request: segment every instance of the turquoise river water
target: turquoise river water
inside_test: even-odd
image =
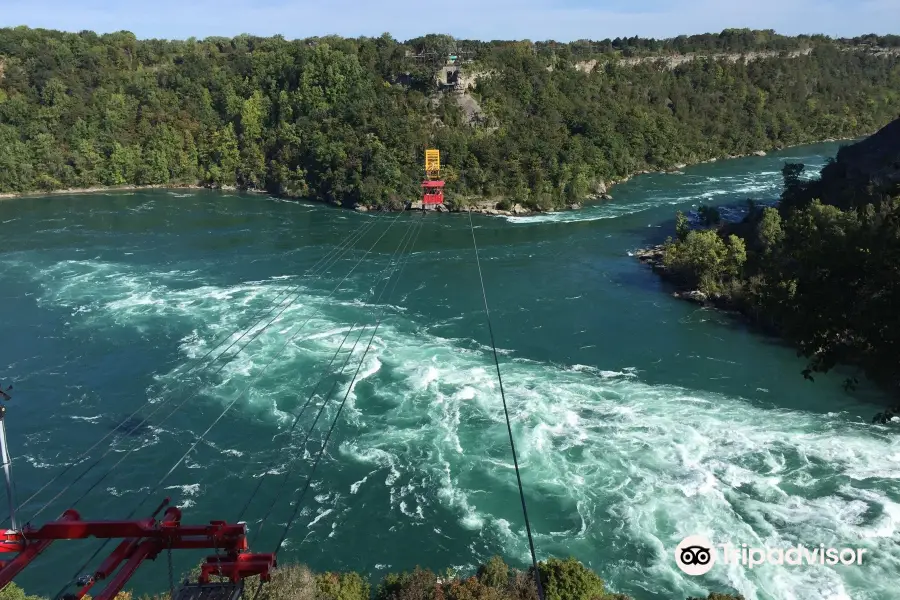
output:
[[[264,472],[268,474],[245,514],[254,550],[272,552],[294,509],[292,502],[343,396],[348,400],[279,556],[281,562],[302,561],[317,570],[360,570],[377,580],[385,573],[420,566],[469,570],[495,553],[523,568],[530,560],[466,215],[367,214],[256,195],[155,190],[0,201],[0,379],[16,386],[7,419],[20,519],[39,524],[73,505],[87,518],[146,517],[167,494],[184,510],[184,521],[236,520]],[[641,600],[672,600],[713,591],[741,591],[749,600],[900,599],[895,575],[900,571],[900,440],[892,429],[868,424],[880,407],[876,391],[843,392],[839,374],[805,382],[795,353],[719,315],[675,298],[631,253],[671,233],[674,210],[778,196],[783,161],[801,161],[817,171],[838,146],[826,144],[689,168],[679,174],[641,176],[613,189],[614,202],[541,217],[473,217],[538,558],[575,556],[600,574],[612,588]],[[689,533],[751,546],[866,548],[862,565],[718,565],[702,577],[686,576],[674,564],[674,547]],[[53,596],[100,543],[87,540],[56,543],[16,580],[31,593]],[[372,325],[381,310],[384,317],[361,364],[371,329],[366,330],[307,444],[303,438],[332,383],[328,378],[290,436],[289,427],[354,322]],[[208,369],[193,368],[220,340],[255,323],[260,313],[288,298],[297,298],[265,330],[245,338]],[[413,221],[422,227],[393,294],[375,303],[381,274]],[[320,277],[303,275],[354,230],[373,224],[361,241]],[[163,556],[142,568],[132,583],[140,592],[169,589]],[[195,564],[204,553],[178,552],[174,558],[177,573]],[[147,422],[126,435],[113,428],[134,412]],[[357,336],[357,325],[335,364],[341,364]],[[78,464],[25,502],[76,459]],[[195,441],[195,449],[154,489]],[[280,495],[282,474],[292,473]]]

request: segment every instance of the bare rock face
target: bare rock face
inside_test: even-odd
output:
[[[530,211],[522,206],[520,203],[516,203],[511,210],[512,215],[524,215],[529,214]]]
[[[363,205],[357,205],[355,208],[356,211],[361,212],[366,212],[369,210],[367,206]]]
[[[763,157],[767,155],[765,151],[759,150],[761,151],[758,151],[754,152],[754,155],[759,157]]]

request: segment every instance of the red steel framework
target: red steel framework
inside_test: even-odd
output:
[[[425,205],[438,205],[443,204],[443,191],[444,181],[433,181],[427,180],[422,182],[422,187],[424,188],[423,203]]]
[[[424,208],[429,205],[442,205],[444,200],[443,193],[445,182],[440,179],[440,157],[439,150],[433,149],[429,149],[425,151],[425,170],[426,176],[422,184],[424,191],[422,203]]]
[[[55,541],[94,538],[123,539],[92,574],[78,579],[79,591],[66,598],[82,599],[97,582],[110,579],[103,591],[95,596],[96,600],[113,600],[145,560],[155,560],[161,552],[182,549],[208,549],[216,551],[202,562],[198,584],[206,588],[226,585],[220,582],[210,584],[211,575],[226,578],[233,584],[237,584],[247,577],[258,575],[262,581],[268,581],[277,564],[275,553],[251,553],[248,548],[246,523],[230,524],[224,521],[212,521],[206,525],[185,525],[181,523],[182,511],[170,505],[170,499],[166,497],[149,518],[134,520],[83,520],[75,509],[66,510],[58,519],[36,528],[29,524],[16,528],[15,507],[12,495],[10,464],[5,431],[5,406],[0,405],[0,445],[10,502],[10,528],[0,534],[0,591],[4,588],[27,566]],[[165,508],[162,519],[155,518]],[[208,598],[213,590],[205,589]],[[15,557],[4,556],[14,553]]]
[[[81,600],[97,582],[112,577],[104,590],[95,596],[96,600],[112,600],[124,587],[144,560],[154,560],[163,551],[179,549],[214,549],[223,553],[205,557],[198,583],[207,584],[213,575],[228,578],[233,584],[248,576],[259,575],[263,581],[269,581],[271,570],[276,567],[275,555],[271,553],[249,553],[247,544],[245,523],[229,524],[223,521],[212,521],[207,525],[185,525],[181,523],[181,510],[175,506],[167,508],[161,520],[155,520],[156,514],[170,502],[167,497],[151,517],[130,521],[83,521],[77,511],[69,509],[57,520],[36,528],[27,525],[19,531],[8,530],[2,534],[0,553],[19,553],[14,559],[0,562],[0,590],[4,587],[54,541],[90,538],[124,538],[90,577],[73,597]]]

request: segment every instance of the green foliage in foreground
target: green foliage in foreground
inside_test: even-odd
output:
[[[417,568],[413,571],[387,575],[372,591],[374,600],[538,600],[532,569],[524,571],[507,566],[500,557],[493,557],[471,577],[461,578],[452,573],[439,574],[427,569]],[[270,583],[263,587],[262,600],[370,600],[369,583],[357,574],[314,574],[304,567],[292,566],[277,571]],[[629,600],[629,596],[608,592],[602,579],[574,558],[563,560],[552,558],[538,564],[546,600]],[[708,600],[744,600],[739,596],[711,594]]]
[[[25,591],[14,583],[9,583],[0,593],[0,600],[44,600],[38,596],[31,596],[26,594]]]
[[[551,209],[603,191],[600,184],[646,170],[829,138],[855,137],[872,131],[900,112],[900,56],[891,52],[878,55],[865,44],[895,45],[893,36],[838,41],[820,36],[791,37],[739,29],[661,41],[624,38],[596,43],[460,42],[474,49],[474,62],[461,65],[475,83],[470,97],[480,104],[484,118],[470,119],[454,96],[438,95],[433,76],[440,65],[418,62],[413,55],[422,50],[451,51],[456,42],[447,36],[427,36],[401,43],[386,34],[378,38],[290,40],[249,36],[180,41],[138,40],[130,33],[69,33],[20,27],[0,29],[0,193],[91,186],[193,184],[263,189],[278,195],[309,197],[337,203],[397,206],[418,197],[424,147],[441,148],[449,202],[464,203],[473,197],[514,200],[532,208]],[[684,52],[739,53],[750,51],[771,53],[749,62],[698,58],[673,68],[650,61],[628,64],[621,56],[665,56]],[[778,55],[778,51],[811,49],[807,56]],[[586,58],[599,60],[592,69],[575,63]]]
[[[683,216],[677,218],[678,232],[665,246],[664,263],[670,276],[687,288],[699,290],[721,306],[736,309],[794,345],[810,361],[803,375],[810,379],[839,365],[851,365],[882,386],[896,399],[900,394],[900,284],[900,187],[897,182],[900,148],[895,135],[900,129],[900,119],[865,142],[842,150],[837,160],[824,168],[820,179],[801,183],[802,164],[784,166],[785,189],[778,207],[752,206],[743,223],[722,225],[716,228],[687,231]],[[875,418],[884,422],[894,413],[884,413]]]
[[[450,573],[439,575],[429,570],[417,568],[413,571],[386,575],[383,581],[373,589],[365,577],[357,573],[314,573],[302,565],[287,565],[274,571],[270,582],[261,587],[259,600],[481,600],[538,600],[532,569],[527,572],[508,567],[500,557],[494,557],[478,569],[477,575],[461,579]],[[574,558],[563,560],[552,558],[539,564],[546,600],[631,600],[627,595],[606,592],[604,581]],[[27,596],[16,584],[11,584],[0,593],[0,600],[44,600],[34,596]],[[710,594],[708,599],[692,598],[687,600],[743,600],[742,596]],[[246,588],[255,592],[258,584],[256,577],[246,579]],[[131,593],[122,592],[116,600],[132,600]],[[141,600],[168,600],[167,594]],[[196,568],[192,574],[195,578],[200,571]]]

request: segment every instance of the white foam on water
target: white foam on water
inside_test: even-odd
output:
[[[23,455],[22,458],[24,458],[32,467],[40,469],[53,468],[57,466],[56,464],[48,463],[34,457],[30,455]]]
[[[333,513],[333,509],[321,510],[313,520],[308,523],[307,528],[311,528],[317,523],[321,520],[326,517],[330,514]]]
[[[641,572],[651,582],[661,573],[687,590],[691,584],[669,558],[671,549],[688,533],[708,530],[715,539],[752,542],[764,535],[771,545],[799,543],[818,545],[827,531],[843,544],[856,543],[869,549],[876,570],[892,567],[900,555],[886,537],[893,534],[899,506],[897,492],[853,492],[853,481],[900,478],[900,441],[868,427],[844,422],[841,416],[763,409],[740,399],[639,382],[633,371],[588,371],[583,367],[560,371],[544,365],[508,362],[504,367],[508,398],[527,488],[534,497],[563,497],[562,507],[574,506],[578,524],[571,530],[536,533],[542,553],[566,553],[574,548],[586,551],[615,542],[626,545],[662,544],[664,549]],[[503,447],[504,418],[487,357],[460,353],[440,338],[393,339],[386,331],[383,364],[392,371],[378,382],[377,396],[395,398],[396,411],[363,418],[367,427],[356,441],[345,443],[340,450],[350,460],[364,460],[376,447],[379,461],[390,466],[391,503],[403,515],[421,503],[400,485],[425,473],[440,502],[458,512],[460,525],[474,531],[490,529],[509,541],[513,554],[527,551],[522,530],[492,514],[492,502],[476,501],[463,476],[474,471],[493,482],[491,490],[513,487],[510,461],[485,455]],[[827,592],[838,598],[851,592],[837,569],[810,567],[810,572],[737,569],[720,576],[721,583],[738,589],[748,597],[816,598]],[[827,465],[830,478],[844,482],[834,490],[817,489],[815,470]],[[622,525],[618,532],[597,527],[611,517]],[[879,594],[891,589],[887,582],[875,587]],[[436,362],[410,359],[437,355]],[[363,399],[356,406],[366,416]]]
[[[164,489],[169,490],[180,490],[183,499],[175,506],[182,509],[191,507],[196,504],[196,500],[200,493],[200,483],[193,483],[195,484],[175,485],[166,486]]]
[[[68,418],[75,420],[83,421],[92,423],[96,423],[100,421],[103,417],[103,415],[83,416],[69,415]]]
[[[668,174],[640,175],[626,185],[634,185],[635,180],[649,188],[635,193],[640,198],[623,201],[614,197],[612,201],[601,203],[588,203],[583,209],[550,212],[526,216],[501,215],[500,217],[511,223],[526,224],[584,222],[623,217],[665,206],[683,205],[688,203],[713,205],[720,204],[729,196],[738,201],[745,199],[739,196],[761,200],[777,198],[784,187],[781,171],[768,170],[748,172],[720,177],[689,174],[679,177],[678,189],[684,191],[676,196],[667,196]],[[816,178],[824,164],[820,157],[801,157],[779,158],[780,163],[792,160],[805,162],[806,167],[800,179]],[[615,187],[612,193],[616,196]]]
[[[870,562],[853,570],[814,566],[803,569],[735,567],[711,571],[704,585],[734,588],[749,598],[896,598],[892,574],[900,571],[900,550],[893,541],[900,526],[900,440],[883,429],[846,421],[845,416],[763,408],[740,398],[642,382],[636,369],[611,370],[584,365],[562,366],[506,357],[501,359],[506,395],[524,483],[530,499],[536,544],[542,555],[570,555],[594,563],[614,587],[630,580],[655,593],[697,592],[697,582],[677,569],[670,553],[685,535],[702,533],[714,540],[775,545],[832,543],[867,548]],[[461,528],[512,557],[528,557],[524,528],[510,503],[517,499],[504,416],[490,351],[473,341],[419,333],[401,312],[387,308],[387,314],[370,346],[365,331],[338,386],[337,397],[349,396],[341,426],[351,433],[329,456],[339,463],[368,465],[369,474],[349,487],[353,495],[364,485],[383,485],[390,498],[390,519],[416,523],[449,512]],[[186,360],[206,352],[209,343],[285,290],[283,282],[271,281],[222,289],[206,286],[188,290],[165,286],[157,274],[136,274],[119,265],[71,260],[48,274],[46,301],[85,303],[96,309],[73,317],[79,324],[132,326],[130,319],[159,322],[172,318],[183,319],[196,332],[183,338],[180,348]],[[303,292],[301,299],[205,387],[206,400],[226,405],[274,358],[273,364],[248,393],[245,405],[271,414],[273,425],[280,423],[272,408],[295,396],[298,375],[320,373],[347,333],[347,320],[372,314],[370,306],[334,302]],[[288,333],[308,319],[310,324],[281,354]],[[204,298],[245,298],[252,295],[254,302],[205,302]],[[314,516],[316,522],[339,518],[328,507]],[[341,363],[357,335],[352,332],[335,364]],[[331,494],[327,479],[313,486],[317,494]],[[218,461],[238,458],[229,449],[219,449]],[[365,352],[359,378],[350,386],[350,377]],[[183,367],[160,376],[160,380],[178,379]],[[472,548],[474,559],[483,561],[484,544]],[[332,402],[322,417],[328,424],[336,413]],[[142,443],[157,443],[158,429]],[[186,503],[194,497],[183,487]]]
[[[283,301],[287,305],[288,292],[296,290],[294,286],[271,287],[270,282],[252,282],[224,288],[214,286],[184,287],[196,279],[197,271],[136,271],[134,266],[124,263],[113,263],[96,260],[68,260],[56,263],[38,273],[38,281],[45,293],[38,299],[39,303],[72,308],[72,316],[89,315],[93,318],[81,318],[74,322],[80,327],[91,328],[107,326],[111,318],[116,325],[143,330],[151,323],[158,323],[160,318],[177,319],[196,322],[202,325],[209,323],[216,334],[219,329],[232,333],[240,325],[230,318],[219,323],[224,305],[269,309],[276,299],[280,306],[271,315],[277,314]],[[236,318],[249,316],[239,312],[226,313]],[[205,353],[206,348],[198,348],[198,352]]]
[[[372,471],[367,475],[360,480],[351,484],[350,489],[350,494],[357,494],[361,486],[366,483],[369,477],[377,471]]]

